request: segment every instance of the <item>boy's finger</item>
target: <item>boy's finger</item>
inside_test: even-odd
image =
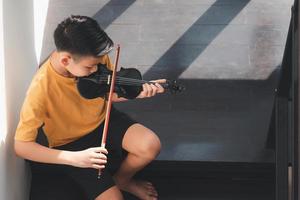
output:
[[[164,92],[164,88],[158,83],[155,83],[155,84],[158,88],[158,93],[160,93]]]
[[[106,160],[100,159],[96,159],[92,158],[90,161],[94,164],[105,164],[108,162]]]
[[[151,82],[162,83],[166,83],[166,79],[159,79],[155,80],[151,81]]]
[[[93,149],[95,152],[108,154],[108,152],[106,148],[102,147],[96,147]]]
[[[100,159],[107,159],[107,156],[103,153],[96,153],[92,156],[95,158]]]
[[[99,169],[104,169],[105,167],[105,165],[92,164],[92,168]]]

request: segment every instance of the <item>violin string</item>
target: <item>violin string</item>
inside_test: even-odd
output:
[[[127,80],[135,82],[148,83],[149,81],[142,80],[130,78],[124,77],[118,77],[117,75],[116,79],[123,80]],[[101,76],[97,76],[101,79],[104,78],[106,81],[108,77],[109,76],[103,75],[99,75]]]
[[[141,86],[144,84],[142,83],[135,83],[124,81],[120,81],[116,80],[116,83],[119,84],[131,86]],[[165,83],[161,83],[160,85],[165,88],[168,87]],[[99,80],[104,83],[108,81],[106,80],[102,79],[104,80]],[[151,84],[155,84],[153,83],[151,82]]]
[[[136,84],[134,83],[141,84],[147,83],[151,84],[155,84],[156,83],[147,81],[141,80],[139,80],[127,78],[116,78],[116,81],[119,81],[119,83],[131,83]],[[107,82],[108,79],[106,78],[100,78],[100,81]]]
[[[149,81],[142,80],[129,78],[123,77],[116,77],[116,80],[120,80],[124,81],[122,80],[131,82],[136,83],[140,83],[144,84],[145,83],[149,83]],[[107,77],[105,77],[104,78],[107,82]]]
[[[138,85],[142,85],[145,83],[136,82],[128,81],[116,80],[117,83],[124,84],[122,83],[126,84],[127,82],[127,84]],[[103,79],[99,81],[101,81],[101,82],[105,83],[108,81],[104,79]]]
[[[116,81],[116,84],[119,84],[129,86],[141,86],[144,84],[138,83],[127,82],[121,81]],[[168,87],[170,86],[164,83],[159,84],[164,88],[166,89],[170,88]],[[103,81],[103,83],[105,83],[108,81]],[[97,82],[95,83],[100,83],[98,82]]]
[[[116,80],[117,83],[123,84],[123,83],[128,85],[132,84],[130,85],[143,85],[144,83],[139,82],[125,81],[120,80]],[[96,83],[103,82],[101,83],[106,83],[107,81],[107,79],[94,80],[92,79],[86,79]]]
[[[126,81],[120,80],[116,80],[116,84],[117,83],[125,85],[141,86],[145,83],[138,82]],[[153,82],[147,82],[150,84],[156,84]],[[166,84],[162,83],[160,84],[163,86]],[[108,81],[106,80],[102,81],[104,82]]]
[[[146,83],[151,84],[156,84],[153,82],[142,80],[137,79],[122,77],[116,77],[116,82],[122,84],[127,85],[140,86]],[[101,81],[99,82],[107,82],[108,78],[107,76],[100,75],[98,80],[93,82]],[[167,84],[162,84],[164,83],[160,84],[164,87]],[[90,80],[94,80],[92,79],[87,79]]]
[[[135,83],[123,81],[116,81],[116,83],[117,83],[125,85],[139,86],[142,86],[144,84],[142,83]]]

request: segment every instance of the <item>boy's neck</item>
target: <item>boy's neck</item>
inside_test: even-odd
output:
[[[56,51],[55,51],[51,53],[50,58],[50,62],[54,70],[59,74],[65,77],[74,77],[74,75],[72,75],[64,66],[63,67],[59,61],[60,60],[59,58],[60,56],[58,52]]]

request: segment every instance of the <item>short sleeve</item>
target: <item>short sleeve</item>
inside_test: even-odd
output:
[[[44,93],[41,86],[36,84],[36,86],[33,82],[26,95],[20,114],[20,118],[16,131],[15,136],[15,140],[24,141],[35,141],[37,136],[38,128],[41,127],[44,122],[44,119],[46,111],[45,107]]]

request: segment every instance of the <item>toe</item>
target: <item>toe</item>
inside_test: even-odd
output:
[[[154,190],[148,190],[148,194],[154,197],[158,197],[158,193]]]

